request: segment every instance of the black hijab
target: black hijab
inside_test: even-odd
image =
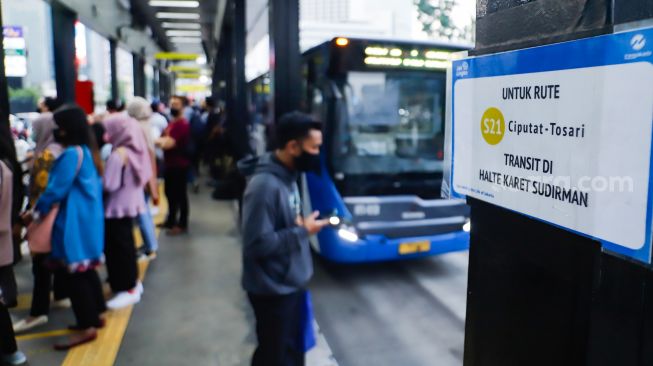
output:
[[[53,114],[55,122],[57,126],[55,130],[55,140],[65,146],[85,145],[91,148],[90,131],[85,112],[78,106],[74,104],[68,104],[59,109]]]
[[[61,144],[65,147],[72,146],[85,146],[89,148],[96,168],[99,175],[103,175],[103,165],[101,160],[97,143],[92,129],[89,125],[86,113],[77,104],[66,104],[57,110],[53,115],[57,127],[53,132],[55,136],[55,141]]]

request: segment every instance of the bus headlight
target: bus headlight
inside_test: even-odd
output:
[[[355,229],[356,228],[350,227],[352,226],[342,225],[338,230],[338,236],[342,239],[348,242],[354,243],[358,241],[359,237]]]
[[[470,232],[471,230],[471,221],[469,220],[467,220],[465,224],[463,226],[463,231],[466,232]]]

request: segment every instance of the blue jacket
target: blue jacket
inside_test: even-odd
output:
[[[249,181],[243,199],[242,227],[243,239],[243,267],[242,286],[249,293],[264,295],[281,295],[303,290],[314,273],[309,244],[309,235],[306,229],[296,224],[296,219],[301,213],[299,194],[296,182],[299,174],[289,170],[274,158],[271,153],[240,165],[243,170],[251,169],[256,165],[255,172]]]
[[[67,148],[55,162],[50,172],[47,188],[36,203],[35,210],[39,212],[42,217],[48,213],[54,204],[59,204],[59,211],[52,232],[52,258],[63,262],[70,267],[101,259],[103,255],[104,237],[104,217],[102,197],[102,182],[93,162],[89,149],[83,145],[83,160],[79,171],[76,175],[79,153],[75,146]]]

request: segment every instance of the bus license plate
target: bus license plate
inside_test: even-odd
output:
[[[405,255],[430,251],[431,247],[431,241],[419,241],[421,242],[403,243],[399,244],[399,255]]]

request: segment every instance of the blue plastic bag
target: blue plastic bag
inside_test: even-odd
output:
[[[313,318],[314,320],[313,310],[310,292],[306,290],[303,295],[302,307],[301,322],[301,330],[300,334],[301,336],[299,341],[300,345],[299,349],[305,353],[307,352],[316,345],[316,339]]]

